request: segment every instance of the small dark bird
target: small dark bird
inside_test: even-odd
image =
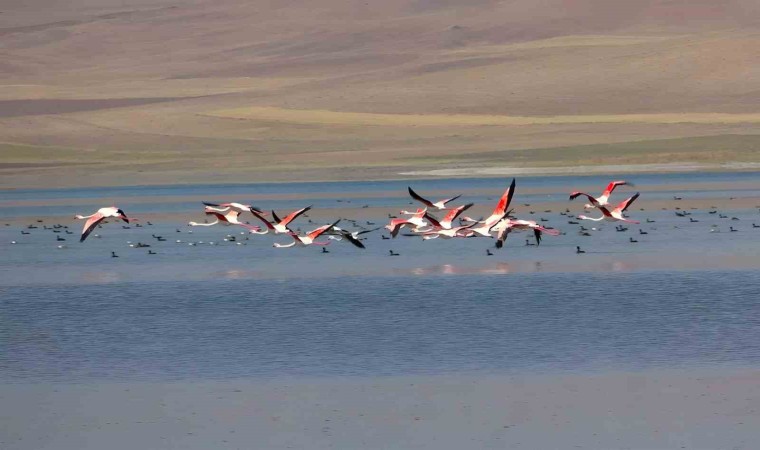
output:
[[[322,249],[321,253],[329,253],[329,251],[324,247],[322,247]]]
[[[394,252],[393,250],[389,250],[389,255],[392,256],[399,256],[399,253]]]
[[[576,246],[576,253],[579,254],[585,253],[586,252],[579,247],[580,246]]]
[[[648,232],[644,231],[641,229],[639,230],[639,234],[644,235],[648,234]]]
[[[157,254],[157,253],[151,250],[150,251],[149,249],[148,254],[153,255]]]
[[[491,249],[486,249],[486,252],[487,256],[491,256],[494,254],[489,250]]]
[[[112,258],[117,258],[118,256],[113,250],[111,253]]]
[[[629,242],[634,243],[636,243],[639,242],[631,237],[629,237]]]

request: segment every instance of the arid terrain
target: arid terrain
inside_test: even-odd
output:
[[[667,170],[685,165],[713,169],[758,168],[760,156],[760,4],[754,1],[515,0],[511,1],[395,0],[376,2],[338,0],[261,2],[246,0],[10,0],[0,6],[0,188],[141,184],[391,178],[440,173],[451,175],[505,173],[561,172],[576,166],[644,167]]]

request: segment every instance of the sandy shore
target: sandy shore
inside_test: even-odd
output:
[[[756,449],[760,416],[760,370],[744,370],[617,373],[586,375],[497,376],[423,376],[270,381],[240,380],[219,382],[42,384],[0,384],[0,446],[5,450],[48,449],[312,449],[462,449],[467,448],[586,449]]]

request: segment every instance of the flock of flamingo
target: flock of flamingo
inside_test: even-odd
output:
[[[532,231],[538,246],[543,234],[554,236],[561,234],[559,230],[539,224],[535,221],[516,218],[510,208],[515,191],[516,183],[514,179],[504,192],[488,217],[477,219],[461,215],[474,205],[471,203],[449,207],[461,195],[433,202],[419,195],[409,186],[408,191],[409,195],[424,206],[412,211],[400,210],[401,218],[389,214],[390,222],[384,227],[392,238],[396,238],[402,229],[406,229],[405,236],[418,236],[425,240],[481,237],[496,238],[495,247],[502,248],[510,232]],[[235,202],[225,203],[204,203],[204,214],[214,217],[215,221],[208,223],[189,222],[190,226],[212,226],[222,223],[244,227],[252,234],[288,235],[292,240],[285,244],[276,242],[272,245],[278,248],[301,247],[313,245],[326,246],[333,240],[340,241],[344,240],[359,248],[365,248],[360,236],[379,229],[351,231],[338,227],[340,219],[302,234],[290,228],[292,222],[310,210],[311,206],[304,207],[280,218],[273,209],[269,219],[269,214],[254,206]],[[582,196],[589,200],[584,209],[598,209],[602,215],[596,218],[583,215],[577,217],[582,220],[639,223],[622,215],[638,197],[638,192],[611,209],[609,199],[616,187],[631,184],[625,181],[614,181],[609,183],[600,197],[581,192],[570,193],[570,200]],[[132,219],[122,209],[114,206],[101,208],[89,216],[76,215],[76,219],[86,219],[79,242],[84,242],[94,229],[110,218],[121,220],[129,224]],[[249,213],[263,225],[254,226],[241,220],[241,214]],[[444,215],[439,219],[432,211],[437,211]],[[317,240],[323,236],[328,237],[325,241]],[[583,253],[578,247],[576,252]],[[392,256],[399,255],[391,251]]]

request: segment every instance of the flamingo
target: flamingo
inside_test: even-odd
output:
[[[251,213],[265,224],[269,231],[272,231],[276,234],[290,234],[294,232],[287,227],[292,221],[312,208],[312,206],[309,206],[295,211],[286,216],[285,218],[281,219],[277,216],[274,210],[272,210],[272,216],[275,222],[271,222],[264,217],[261,213],[253,209],[250,210]]]
[[[240,213],[247,212],[245,211],[255,210],[262,215],[266,215],[267,213],[256,207],[251,205],[247,205],[235,202],[224,203],[218,204],[207,202],[202,202],[205,206],[218,212],[224,212],[230,209],[236,210]]]
[[[577,216],[579,219],[596,221],[601,221],[603,220],[612,222],[619,221],[636,224],[641,222],[627,219],[623,216],[623,212],[639,197],[640,193],[637,192],[636,194],[620,203],[611,212],[604,206],[597,204],[594,205],[603,213],[602,217],[597,218],[593,218],[582,215]],[[582,195],[586,195],[593,205],[595,203],[595,199],[587,194],[579,194]]]
[[[430,223],[433,229],[422,232],[423,239],[435,239],[439,237],[446,239],[449,239],[457,237],[471,237],[474,233],[469,229],[477,224],[474,222],[463,226],[455,227],[451,227],[449,222],[449,228],[444,227],[441,222],[440,222],[428,214],[424,216]],[[447,217],[452,214],[451,213],[446,215]]]
[[[412,217],[404,219],[395,218],[390,221],[388,225],[384,227],[390,231],[391,236],[395,238],[401,228],[407,225],[415,225],[414,231],[419,232],[423,228],[429,225],[425,220],[427,213],[427,209],[418,209],[416,213]]]
[[[129,219],[123,211],[115,206],[110,207],[99,208],[95,213],[88,216],[75,215],[75,219],[87,219],[84,225],[80,240],[82,243],[90,234],[100,222],[107,218],[112,217],[120,219],[129,224]]]
[[[340,241],[345,238],[351,243],[356,246],[360,248],[365,248],[362,242],[359,242],[364,238],[359,238],[362,234],[366,234],[377,230],[381,228],[381,227],[376,228],[368,230],[363,230],[350,232],[341,228],[335,226],[329,231],[325,234],[330,234],[329,239]]]
[[[609,183],[603,193],[599,197],[595,198],[589,204],[585,204],[584,207],[586,209],[590,209],[599,205],[604,206],[609,206],[609,197],[614,190],[617,186],[626,185],[632,186],[632,184],[622,180],[617,181],[613,181]],[[590,195],[579,192],[573,192],[570,196],[570,200],[574,199],[580,195],[585,195],[591,199]]]
[[[546,228],[534,221],[516,219],[504,218],[492,228],[497,232],[497,237],[496,248],[502,248],[502,247],[508,236],[508,234],[514,231],[527,230],[532,230],[536,240],[536,245],[540,245],[542,233],[545,233],[552,236],[556,236],[560,234],[560,231],[554,229]]]
[[[482,221],[476,221],[468,217],[463,218],[466,220],[482,224],[482,226],[475,228],[470,228],[474,233],[485,237],[490,237],[491,229],[501,220],[507,215],[507,210],[514,194],[516,183],[514,177],[508,189],[504,192],[492,213],[489,217]]]
[[[444,229],[451,229],[453,221],[466,210],[473,206],[473,203],[468,203],[468,204],[460,206],[456,208],[450,209],[448,213],[444,217],[442,220],[438,221],[440,227]],[[426,217],[436,219],[429,214],[428,214],[427,213]]]
[[[454,197],[440,200],[436,202],[432,202],[424,198],[419,195],[408,186],[408,191],[411,197],[425,205],[430,208],[436,208],[439,210],[443,210],[448,209],[445,205],[450,202],[462,196],[458,195]]]
[[[253,233],[264,234],[267,232],[260,232],[260,227],[253,226],[239,221],[239,215],[241,214],[238,210],[230,208],[221,212],[213,207],[206,206],[204,210],[205,214],[214,216],[216,220],[210,223],[199,223],[191,221],[187,225],[194,226],[212,226],[221,222],[235,225],[239,225],[248,229]]]
[[[309,232],[305,235],[301,236],[291,231],[288,233],[293,239],[293,243],[282,245],[284,244],[274,243],[272,247],[281,248],[289,248],[296,245],[300,246],[317,245],[324,246],[329,245],[330,241],[324,242],[319,242],[315,240],[321,235],[332,228],[340,222],[340,219],[333,223],[319,227]]]

